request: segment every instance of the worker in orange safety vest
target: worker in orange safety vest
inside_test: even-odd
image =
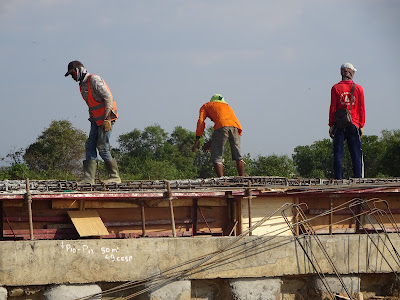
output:
[[[64,77],[71,75],[74,80],[79,83],[80,92],[89,109],[89,120],[91,123],[90,133],[85,145],[86,154],[86,158],[83,164],[83,178],[81,183],[85,183],[94,184],[97,164],[97,151],[104,161],[108,176],[107,180],[102,180],[103,183],[112,183],[110,182],[120,183],[121,181],[116,160],[112,156],[110,152],[110,139],[113,126],[115,122],[118,118],[118,114],[116,104],[110,90],[105,82],[100,76],[88,73],[83,64],[77,60],[69,62],[67,72]]]

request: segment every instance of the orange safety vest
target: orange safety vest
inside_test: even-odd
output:
[[[91,116],[99,127],[102,125],[106,116],[105,115],[105,101],[104,101],[100,103],[95,100],[91,89],[90,80],[92,74],[88,76],[87,82],[88,94],[88,98],[87,103],[83,95],[82,96],[89,108],[89,112]],[[114,100],[113,101],[113,108],[112,110],[116,117],[110,120],[112,121],[116,120],[118,118],[118,114],[116,104]],[[108,86],[105,82],[104,80],[103,80],[108,90],[111,95],[112,96],[111,92]],[[82,95],[82,91],[81,86],[80,89]]]

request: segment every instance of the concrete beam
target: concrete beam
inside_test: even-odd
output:
[[[132,239],[74,240],[0,241],[0,282],[5,286],[38,285],[101,282],[121,282],[145,279],[150,276],[162,274],[168,277],[170,268],[175,267],[173,271],[182,271],[180,279],[244,278],[274,277],[315,273],[303,250],[289,237],[261,237],[253,236],[240,239],[236,237],[149,238]],[[372,237],[384,255],[382,256],[366,235],[319,236],[324,248],[341,274],[366,273],[387,273],[392,271],[388,264],[398,272],[400,268],[390,254],[389,249],[385,249],[382,241],[378,241],[378,235]],[[313,260],[318,262],[324,273],[333,274],[333,270],[315,240],[302,239],[308,254]],[[400,238],[394,233],[389,236],[395,248],[400,249]],[[227,248],[223,253],[217,252]],[[212,256],[212,252],[220,253]]]

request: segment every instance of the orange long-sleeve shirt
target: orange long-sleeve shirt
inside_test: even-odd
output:
[[[241,125],[236,116],[233,110],[227,103],[219,102],[206,102],[200,109],[198,123],[197,121],[196,136],[200,136],[204,133],[205,125],[205,120],[208,116],[214,123],[214,130],[218,129],[225,126],[232,126],[238,128],[240,136],[242,133],[242,129]]]

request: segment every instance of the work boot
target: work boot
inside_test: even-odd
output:
[[[215,163],[213,163],[214,169],[217,176],[218,177],[222,177],[223,175],[223,164]]]
[[[244,176],[244,161],[242,160],[238,160],[237,162],[236,160],[236,165],[238,173],[238,176]]]
[[[108,161],[104,161],[105,165],[109,178],[105,180],[102,180],[103,183],[121,183],[121,180],[119,175],[117,163],[114,157],[112,160]]]
[[[83,161],[83,178],[81,182],[79,183],[84,184],[94,184],[95,182],[95,177],[97,165],[97,161],[95,160],[87,160]]]

